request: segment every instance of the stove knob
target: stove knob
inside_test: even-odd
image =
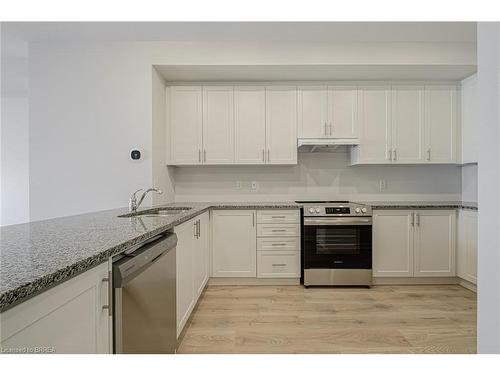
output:
[[[309,211],[311,214],[315,212],[314,208],[310,207],[312,208],[309,208]]]
[[[359,214],[361,211],[359,207],[358,206],[355,210],[355,212]]]
[[[316,208],[315,210],[318,215],[320,212],[320,208]]]
[[[367,209],[366,208],[362,208],[362,213],[366,213],[367,211]]]

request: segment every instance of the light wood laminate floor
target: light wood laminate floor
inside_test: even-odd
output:
[[[360,288],[305,288],[301,286],[209,286],[201,297],[177,353],[476,353],[476,294],[458,285],[422,285],[418,286],[377,286],[370,289]]]

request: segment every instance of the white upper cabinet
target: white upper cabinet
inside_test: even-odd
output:
[[[297,164],[297,90],[295,86],[270,86],[266,88],[266,159],[268,164]]]
[[[328,88],[327,103],[327,114],[328,122],[327,127],[328,137],[335,138],[355,138],[358,136],[357,131],[357,87],[343,87],[329,86]]]
[[[231,164],[234,160],[234,123],[233,86],[203,86],[203,164]]]
[[[235,131],[235,162],[238,164],[265,164],[265,151],[266,145],[265,141],[266,127],[266,119],[265,106],[266,98],[265,87],[261,86],[243,86],[235,88],[234,93]]]
[[[391,150],[391,124],[390,120],[391,110],[391,91],[390,87],[369,87],[365,88],[360,88],[358,92],[358,112],[359,130],[360,146],[356,147],[357,157],[356,163],[385,163],[390,162],[392,157]]]
[[[415,247],[414,276],[432,277],[433,276],[456,276],[455,261],[455,242],[456,212],[453,210],[420,210],[415,212]]]
[[[170,88],[170,105],[169,109],[170,117],[170,131],[171,163],[177,165],[185,164],[190,165],[202,163],[202,92],[201,87],[191,86],[175,86]]]
[[[454,163],[456,160],[457,128],[456,121],[457,113],[456,86],[426,86],[425,91],[425,161],[435,163]]]
[[[392,130],[392,162],[405,164],[412,163],[420,163],[424,161],[423,153],[424,143],[424,86],[392,86],[392,112],[391,116]]]
[[[478,159],[478,145],[479,135],[478,126],[479,122],[478,109],[477,82],[477,74],[462,81],[461,96],[461,164],[472,163],[477,163]]]
[[[303,86],[298,88],[298,116],[299,138],[329,138],[327,115],[327,90],[325,86]]]

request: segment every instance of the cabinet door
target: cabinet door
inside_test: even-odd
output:
[[[391,149],[391,130],[390,113],[391,115],[390,87],[369,87],[358,90],[358,112],[359,126],[360,144],[358,147],[358,163],[390,163],[392,158]]]
[[[392,101],[391,106],[392,114],[391,119],[392,127],[392,163],[419,163],[424,162],[423,152],[424,144],[424,91],[423,87],[417,86],[393,86],[392,91]]]
[[[328,124],[327,128],[329,137],[336,138],[355,138],[358,136],[357,127],[357,87],[332,87],[334,86],[328,88],[328,99],[327,110]]]
[[[373,212],[373,275],[379,277],[384,277],[388,276],[395,277],[409,277],[413,276],[413,224],[413,212],[405,210],[381,210]]]
[[[459,215],[457,254],[457,276],[470,282],[476,284],[477,282],[477,214],[473,211],[461,211]]]
[[[328,137],[327,110],[327,94],[326,87],[322,86],[304,86],[298,88],[298,116],[299,138],[324,138]]]
[[[203,291],[208,280],[209,270],[209,213],[205,212],[196,218],[195,222],[197,233],[195,243],[193,260],[194,278],[194,292],[196,299],[200,296]]]
[[[103,307],[109,304],[108,263],[104,263],[14,307],[0,314],[1,338],[1,346],[3,350],[19,348],[35,349],[40,348],[47,348],[48,353],[97,354],[111,353],[112,344],[111,339],[111,319],[109,315],[109,310]]]
[[[430,277],[435,276],[456,276],[455,259],[455,235],[456,215],[456,211],[440,210],[420,210],[415,212],[415,239],[414,276]]]
[[[235,88],[235,160],[237,164],[265,164],[265,135],[266,131],[265,106],[265,87],[259,86],[244,86]]]
[[[271,86],[266,89],[266,128],[267,164],[297,164],[297,92],[296,87]]]
[[[426,146],[425,153],[425,159],[427,162],[440,163],[456,163],[456,145],[457,135],[456,114],[457,110],[456,97],[456,86],[427,86],[425,90],[425,142]]]
[[[213,212],[212,217],[213,221],[212,252],[212,277],[256,277],[256,224],[255,211],[251,210],[219,210]]]
[[[170,103],[169,114],[170,112],[171,156],[172,164],[177,165],[188,164],[201,164],[202,160],[201,156],[202,150],[202,92],[201,87],[191,86],[173,86],[170,91]]]
[[[194,250],[196,245],[195,240],[195,228],[194,224],[195,220],[191,220],[175,228],[175,233],[177,234],[178,240],[176,251],[176,290],[177,312],[177,338],[180,335],[195,305],[194,282],[194,272],[193,268]]]
[[[234,108],[233,99],[233,87],[221,86],[206,87],[206,85],[203,89],[203,164],[231,164],[234,160],[234,117],[233,112]]]

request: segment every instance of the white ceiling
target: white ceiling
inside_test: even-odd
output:
[[[155,67],[166,80],[172,82],[189,81],[193,82],[228,81],[250,82],[263,81],[298,81],[375,80],[427,80],[450,81],[460,80],[473,74],[476,70],[476,65],[421,65],[415,66],[393,65],[160,65]]]
[[[124,41],[293,41],[302,42],[306,41],[327,42],[476,42],[476,22],[470,22],[16,22],[14,23],[2,23],[2,34],[7,33],[16,38],[32,42],[53,42]]]

